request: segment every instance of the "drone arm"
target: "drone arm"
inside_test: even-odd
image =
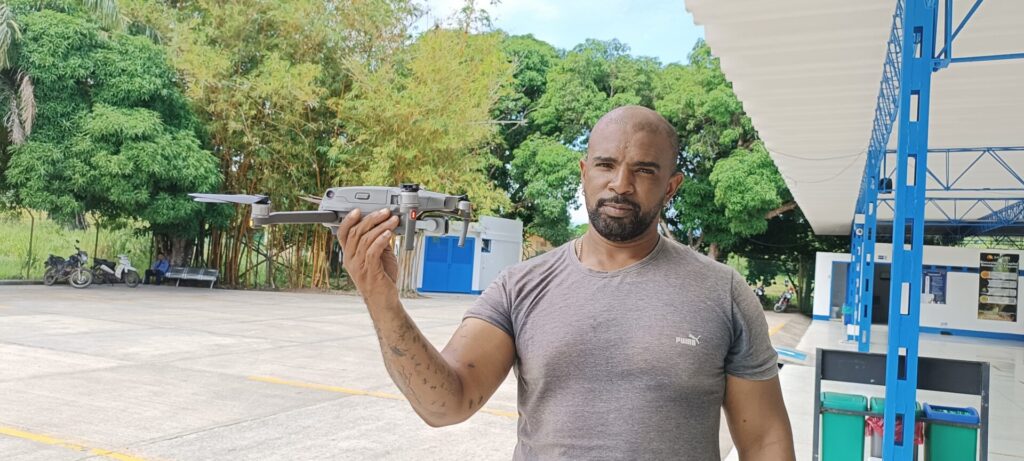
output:
[[[339,222],[342,217],[340,213],[333,211],[289,211],[287,212],[274,212],[262,217],[256,216],[253,217],[253,226],[285,224],[329,224]]]

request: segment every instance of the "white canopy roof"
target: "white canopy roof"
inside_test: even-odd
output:
[[[797,201],[817,234],[848,234],[861,182],[895,4],[895,0],[684,0],[696,23],[705,27],[705,37],[736,92]],[[930,148],[1001,146],[1024,146],[1024,59],[992,62],[955,63],[933,75],[930,118]],[[930,156],[929,168],[938,179],[930,178],[929,189],[958,178],[973,161],[973,167],[954,184],[955,189],[995,188],[1003,191],[928,191],[928,197],[942,198],[961,197],[1024,198],[1024,186],[1004,165],[1024,176],[1024,152],[996,154],[963,153]],[[991,0],[983,3],[954,42],[954,57],[974,56],[1024,52],[1024,28],[1018,24],[1024,16],[1024,0]],[[947,220],[954,202],[934,202],[925,209],[927,220]],[[954,28],[965,15],[974,1],[956,0],[953,17]],[[968,219],[977,219],[993,211],[983,206],[963,214],[968,202],[960,202],[959,214]],[[891,220],[892,213],[887,206],[879,206],[879,220]],[[937,50],[943,47],[943,18],[940,10]],[[895,128],[889,142],[894,150],[897,136]]]

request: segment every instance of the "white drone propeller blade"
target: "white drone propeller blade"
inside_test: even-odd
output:
[[[300,199],[308,202],[311,203],[319,205],[322,201],[323,200],[319,197],[312,196],[308,195],[304,195],[306,196],[299,196]]]
[[[233,194],[213,194],[193,193],[188,195],[196,201],[210,203],[232,203],[245,204],[268,203],[268,197],[259,195]]]

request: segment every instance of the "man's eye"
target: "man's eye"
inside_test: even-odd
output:
[[[596,164],[597,167],[604,168],[611,168],[612,166],[612,164],[611,163],[604,162]]]
[[[637,170],[639,174],[640,173],[643,174],[652,175],[655,173],[653,169],[646,168],[642,168]]]

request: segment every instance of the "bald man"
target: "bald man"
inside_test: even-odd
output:
[[[422,420],[433,427],[460,423],[480,409],[514,367],[518,383],[518,440],[513,459],[618,460],[720,460],[718,437],[722,407],[741,460],[794,460],[792,435],[777,376],[777,355],[770,343],[760,303],[734,270],[658,234],[659,215],[684,179],[677,169],[678,137],[671,125],[653,110],[630,105],[610,111],[593,127],[586,157],[579,163],[590,227],[583,237],[505,270],[469,308],[462,323],[445,348],[439,352],[423,336],[401,305],[396,284],[397,262],[388,242],[399,221],[384,210],[363,217],[351,212],[341,224],[338,235],[345,254],[344,264],[363,297],[376,328],[386,368]]]

